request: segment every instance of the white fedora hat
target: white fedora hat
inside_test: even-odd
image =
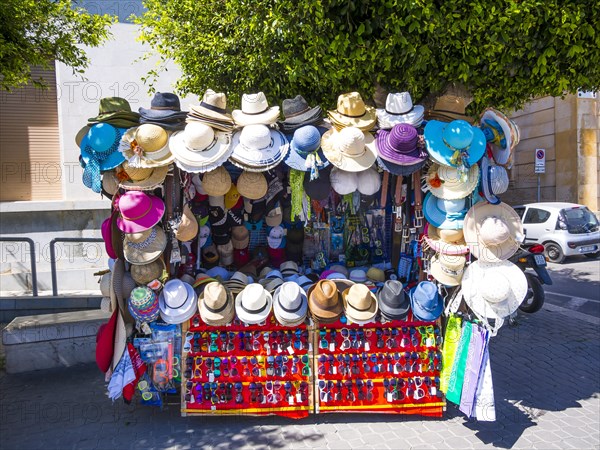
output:
[[[406,92],[400,93],[389,93],[387,96],[385,109],[377,109],[376,111],[379,129],[388,129],[399,123],[404,123],[412,125],[416,127],[420,126],[423,121],[425,108],[421,105],[413,105],[412,99],[410,93]]]
[[[305,291],[295,282],[285,282],[275,290],[273,297],[273,307],[275,316],[279,323],[285,326],[296,326],[304,322],[308,309],[307,296]]]
[[[254,94],[243,94],[241,102],[241,110],[235,110],[231,113],[236,126],[241,127],[258,124],[271,125],[277,121],[280,113],[279,106],[269,107],[265,94],[262,92]]]
[[[241,321],[247,324],[258,324],[266,320],[271,311],[273,300],[272,296],[261,284],[253,283],[246,286],[236,297],[235,304],[235,308],[237,316]]]
[[[159,296],[160,317],[167,323],[172,324],[179,324],[188,320],[198,311],[197,304],[197,296],[192,286],[178,279],[174,279],[168,281],[164,286],[162,291]]]

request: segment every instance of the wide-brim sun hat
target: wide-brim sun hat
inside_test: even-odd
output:
[[[230,156],[232,152],[230,134],[223,132],[215,131],[210,127],[204,124],[198,122],[196,123],[189,123],[183,131],[176,132],[171,135],[169,144],[171,151],[175,157],[175,162],[181,169],[191,173],[200,173],[209,171],[223,164]]]
[[[201,317],[204,322],[208,325],[215,326],[222,326],[232,322],[235,316],[235,304],[232,292],[221,283],[214,281],[205,285],[205,286],[198,299],[198,303]]]
[[[273,301],[272,294],[266,290],[263,286],[257,283],[248,284],[236,297],[235,302],[235,309],[237,317],[243,322],[247,324],[258,324],[265,321],[271,312]]]
[[[430,263],[430,274],[440,283],[446,286],[458,286],[460,283],[463,275],[466,259],[464,255],[450,255],[441,253],[433,256]]]
[[[320,147],[321,135],[320,129],[311,125],[305,125],[295,130],[294,134],[289,140],[290,143],[288,155],[284,161],[286,165],[293,169],[303,171],[309,171],[314,167],[320,169],[326,167],[330,164]]]
[[[463,168],[465,169],[476,164],[481,159],[484,154],[486,146],[486,140],[483,131],[479,128],[471,125],[467,122],[463,120],[455,120],[449,123],[442,122],[435,120],[431,120],[426,125],[424,131],[424,137],[428,153],[433,160],[439,164]]]
[[[411,308],[415,319],[429,322],[434,321],[441,316],[444,306],[444,302],[437,289],[436,285],[429,281],[423,281],[411,289],[409,293]]]
[[[174,156],[171,152],[169,144],[169,132],[160,126],[153,124],[143,124],[137,127],[129,128],[122,136],[119,146],[119,150],[132,167],[150,168],[170,165],[174,160]]]
[[[161,227],[155,226],[150,229],[139,233],[125,234],[123,245],[125,259],[132,264],[147,264],[154,261],[160,257],[166,248],[167,242],[166,235]]]
[[[343,291],[342,295],[345,314],[347,318],[353,321],[364,322],[368,321],[374,318],[378,310],[378,303],[377,298],[373,292],[364,284],[356,284]]]
[[[480,122],[481,126],[488,126],[496,129],[494,133],[495,139],[490,142],[492,153],[494,160],[497,164],[509,167],[512,165],[512,156],[514,149],[519,142],[519,133],[518,126],[503,113],[493,108],[488,108],[480,115]],[[501,134],[497,132],[498,125],[502,131]]]
[[[415,164],[411,165],[401,165],[386,161],[378,157],[377,159],[377,163],[380,168],[388,172],[393,175],[402,176],[407,176],[411,175],[422,168],[427,162],[427,158]]]
[[[413,165],[427,159],[427,153],[422,147],[418,145],[418,133],[415,127],[407,124],[399,124],[394,126],[391,130],[381,130],[377,131],[376,146],[378,157],[389,162],[400,165]]]
[[[180,99],[176,94],[167,92],[166,93],[156,92],[154,96],[151,100],[151,104],[150,108],[140,107],[138,110],[141,117],[156,121],[172,121],[173,119],[178,117],[185,118],[187,111],[181,111]]]
[[[480,173],[479,166],[475,164],[468,169],[466,173],[459,171],[456,167],[444,166],[433,163],[429,168],[425,176],[425,180],[429,191],[436,197],[450,200],[463,198],[468,196],[478,186]]]
[[[193,287],[189,284],[177,279],[167,281],[165,284],[159,296],[159,301],[160,315],[163,321],[169,324],[180,324],[192,318],[198,312],[197,301],[197,297]]]
[[[326,132],[322,137],[321,145],[324,153],[328,160],[335,166],[343,170],[353,172],[359,172],[370,168],[376,160],[377,154],[375,143],[375,139],[371,133],[364,132],[357,128],[353,127],[347,127],[339,131],[332,129]]]
[[[163,184],[167,175],[170,166],[161,166],[158,167],[140,170],[148,170],[147,175],[141,179],[132,179],[121,181],[118,186],[126,190],[144,190],[151,191]],[[125,162],[122,162],[124,166],[129,163]],[[126,169],[125,173],[129,173]]]
[[[163,217],[165,210],[165,204],[159,197],[147,194],[142,191],[128,191],[117,200],[120,215],[117,219],[118,228],[125,233],[136,233],[145,231],[156,225]]]
[[[108,124],[101,123],[90,127],[80,143],[80,151],[82,159],[86,166],[90,164],[90,161],[96,159],[100,156],[98,168],[101,171],[105,171],[110,170],[118,166],[124,161],[124,157],[118,151],[120,139],[127,130],[123,128],[119,128]]]
[[[464,239],[463,229],[455,230],[441,230],[431,224],[425,224],[424,238],[429,247],[437,253],[444,253],[450,255],[457,255],[469,253],[469,249]]]
[[[502,166],[494,164],[485,156],[481,159],[481,186],[485,199],[490,203],[496,205],[500,203],[501,201],[498,195],[507,191],[509,186],[509,178],[506,169]]]
[[[280,127],[292,127],[296,125],[304,125],[314,123],[321,120],[322,111],[320,106],[310,107],[306,101],[301,95],[298,95],[292,99],[284,99],[282,105],[282,112],[285,120],[279,122]]]
[[[423,214],[426,220],[431,224],[440,229],[462,229],[464,218],[467,212],[467,201],[464,199],[454,199],[448,200],[435,197],[432,193],[427,193],[423,202]]]
[[[304,322],[306,318],[308,310],[308,302],[306,292],[296,282],[285,282],[274,291],[273,298],[273,308],[275,316],[279,323],[285,326],[297,326]]]
[[[465,240],[473,256],[483,261],[490,262],[496,262],[510,258],[518,249],[524,237],[523,226],[521,219],[514,209],[505,203],[494,205],[483,202],[475,205],[468,211],[464,219],[463,229]]]
[[[495,319],[506,318],[515,312],[524,300],[528,289],[527,279],[523,271],[517,266],[509,261],[503,261],[495,263],[487,263],[479,260],[470,264],[465,271],[462,281],[462,291],[465,301],[471,310],[480,318]]]
[[[248,125],[241,130],[234,133],[231,145],[233,149],[229,159],[231,163],[245,170],[256,172],[261,172],[270,170],[280,164],[288,154],[289,146],[287,139],[283,133],[277,130],[270,128],[265,125]]]

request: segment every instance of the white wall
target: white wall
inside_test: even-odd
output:
[[[117,23],[112,26],[112,38],[101,47],[87,49],[87,54],[90,60],[90,66],[84,74],[85,79],[73,74],[72,69],[61,63],[57,63],[56,70],[59,122],[59,126],[61,141],[62,161],[67,176],[63,177],[63,197],[64,201],[100,200],[100,196],[84,186],[81,180],[82,170],[78,165],[79,149],[73,140],[77,131],[86,124],[88,119],[98,114],[99,101],[101,97],[119,96],[125,98],[130,102],[133,111],[137,111],[139,107],[149,107],[153,94],[148,94],[148,86],[143,83],[142,79],[150,70],[155,68],[159,57],[142,60],[142,56],[150,49],[138,41],[139,27],[133,24]],[[163,73],[155,87],[156,91],[165,92],[173,92],[175,82],[181,73],[174,64]],[[182,109],[187,110],[190,104],[198,103],[198,96],[190,96],[182,100]]]

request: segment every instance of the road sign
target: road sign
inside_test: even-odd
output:
[[[546,156],[545,149],[536,149],[535,152],[535,173],[537,174],[541,174],[545,173],[545,164]]]

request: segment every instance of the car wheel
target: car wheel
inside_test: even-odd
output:
[[[560,246],[554,242],[550,242],[545,244],[545,252],[547,256],[551,262],[560,264],[564,262],[565,258],[566,258]]]
[[[599,251],[592,253],[588,253],[584,254],[584,256],[591,259],[595,259],[599,257],[600,257],[600,251]]]

